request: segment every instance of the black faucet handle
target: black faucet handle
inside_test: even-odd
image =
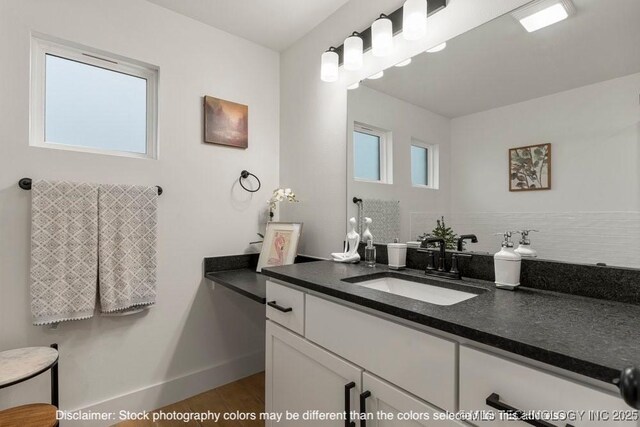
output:
[[[442,256],[442,251],[439,255],[438,262],[438,271],[442,272],[446,271],[446,256]]]
[[[435,270],[434,262],[435,258],[435,254],[434,251],[427,251],[427,263],[426,270]]]
[[[435,260],[434,253],[438,250],[434,249],[420,248],[417,251],[420,253],[425,253],[427,256],[427,262],[426,269],[427,271],[434,270],[435,270],[435,266],[434,265]]]
[[[458,268],[458,255],[457,253],[453,253],[451,259],[451,264],[450,273],[455,274],[459,274],[460,272]]]

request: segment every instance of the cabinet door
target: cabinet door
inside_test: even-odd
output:
[[[363,375],[363,389],[367,396],[364,401],[366,411],[373,419],[366,423],[367,427],[404,427],[437,426],[441,427],[456,426],[465,426],[465,424],[443,419],[444,414],[441,410],[433,407],[387,382],[366,372]]]
[[[329,414],[344,413],[347,406],[346,394],[351,410],[357,411],[357,406],[354,405],[360,392],[362,370],[270,321],[266,321],[266,409],[268,413],[297,413],[302,417],[306,413],[318,412]],[[341,427],[345,426],[345,420],[287,420],[284,415],[278,426],[296,426]],[[276,426],[275,422],[266,422],[267,426]],[[346,386],[350,383],[355,383],[348,391]]]

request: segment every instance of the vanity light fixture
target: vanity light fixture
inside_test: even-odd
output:
[[[350,90],[354,90],[359,88],[360,84],[359,80],[358,82],[353,83],[353,84],[348,86],[347,89]]]
[[[372,80],[376,80],[382,78],[384,75],[384,71],[380,71],[380,72],[374,74],[368,77],[368,79]]]
[[[338,80],[339,76],[339,56],[337,52],[335,47],[330,47],[327,51],[322,54],[321,61],[321,80],[325,82],[334,82]]]
[[[533,32],[541,29],[566,19],[571,15],[575,13],[575,7],[570,0],[539,0],[513,12],[512,14],[528,32]]]
[[[351,36],[347,37],[344,42],[344,69],[353,71],[358,70],[363,67],[363,53],[364,47],[362,38],[358,32],[353,32]]]
[[[412,63],[412,58],[409,58],[405,60],[396,64],[395,67],[404,67]]]
[[[425,37],[427,32],[427,11],[428,9],[427,0],[406,0],[403,6],[403,36],[405,40],[413,41],[421,39]]]
[[[418,40],[426,36],[428,28],[427,18],[440,11],[446,9],[448,0],[403,0],[403,5],[388,14],[380,14],[379,18],[375,20],[369,28],[353,33],[345,39],[343,45],[336,47],[332,47],[322,54],[321,61],[321,80],[328,82],[337,82],[340,77],[339,70],[342,65],[346,71],[357,71],[362,69],[364,65],[364,52],[371,50],[374,57],[384,57],[390,55],[394,48],[394,34],[402,32],[405,40]],[[396,65],[400,67],[408,65],[411,61],[405,60]],[[383,73],[378,73],[368,78],[381,78]]]
[[[386,14],[381,14],[379,18],[373,23],[371,28],[372,32],[372,54],[376,57],[383,57],[389,55],[393,49],[393,27],[392,22]]]
[[[438,45],[426,51],[428,53],[436,53],[441,51],[445,49],[447,45],[447,43],[445,42],[443,43]]]

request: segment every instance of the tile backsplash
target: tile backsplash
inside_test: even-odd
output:
[[[549,259],[573,263],[589,264],[604,263],[613,266],[640,268],[640,212],[485,212],[481,213],[445,213],[445,219],[458,235],[472,233],[477,235],[479,240],[477,244],[467,244],[467,250],[495,253],[499,248],[503,237],[496,235],[507,230],[536,229],[540,233],[531,233],[530,239],[540,258]],[[409,214],[410,234],[414,238],[423,233],[432,230],[441,214],[430,212],[413,212]],[[514,235],[514,242],[516,246],[520,235]]]

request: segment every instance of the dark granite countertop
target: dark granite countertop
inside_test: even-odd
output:
[[[266,304],[266,283],[267,277],[255,271],[255,269],[244,268],[244,269],[210,272],[205,273],[205,277],[210,280],[252,299],[262,304]]]
[[[353,265],[324,261],[263,269],[263,274],[314,291],[497,348],[544,363],[602,381],[615,384],[623,368],[633,365],[640,366],[640,306],[567,294],[527,288],[510,291],[497,289],[493,283],[465,278],[464,282],[486,290],[476,297],[450,306],[440,306],[407,298],[345,282],[345,278],[389,271],[386,266],[378,264],[374,270],[361,264]],[[401,273],[424,278],[424,271],[406,270]]]
[[[266,304],[266,277],[260,273],[256,272],[259,256],[258,252],[248,254],[232,255],[204,258],[204,277],[216,283],[242,295],[262,304]],[[318,259],[302,255],[298,255],[295,260],[296,263],[306,263],[318,261]]]

